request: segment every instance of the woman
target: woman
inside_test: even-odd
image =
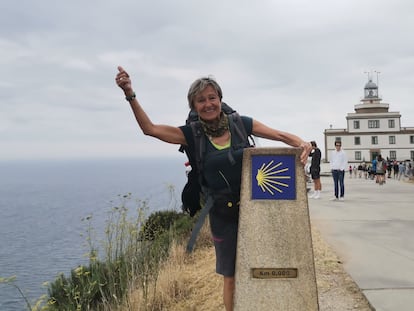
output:
[[[223,187],[231,186],[234,191],[240,190],[241,176],[242,151],[236,151],[233,155],[237,165],[230,166],[227,162],[229,157],[223,157],[221,151],[228,153],[231,145],[231,136],[226,115],[221,112],[222,90],[215,80],[208,78],[201,78],[192,83],[188,93],[188,102],[190,107],[195,109],[203,126],[204,133],[207,137],[208,145],[205,151],[211,150],[204,159],[204,165],[207,169],[203,170],[203,175],[208,187],[215,188],[217,184],[216,180],[220,174]],[[238,209],[235,215],[222,214],[219,206],[214,205],[209,214],[211,227],[216,253],[216,272],[223,275],[223,298],[225,307],[227,311],[233,310],[234,277],[238,219]],[[118,72],[116,76],[116,83],[123,90],[127,100],[130,104],[138,124],[145,135],[152,136],[168,143],[184,145],[194,149],[194,142],[192,138],[192,130],[191,126],[176,127],[167,125],[154,124],[140,105],[133,90],[130,77],[122,67],[118,67]],[[301,155],[301,162],[305,165],[309,153],[312,148],[311,144],[292,134],[273,129],[249,117],[241,117],[248,134],[277,141],[281,141],[291,146],[303,148]]]

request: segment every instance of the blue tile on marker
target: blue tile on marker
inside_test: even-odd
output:
[[[295,155],[258,155],[256,156],[252,156],[252,170],[251,174],[252,180],[252,200],[296,200]]]

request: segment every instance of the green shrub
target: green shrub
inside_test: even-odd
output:
[[[48,304],[50,310],[75,310],[79,311],[88,310],[95,310],[103,303],[108,302],[123,297],[128,287],[127,277],[128,269],[127,265],[121,257],[117,263],[102,262],[98,261],[88,266],[80,266],[72,270],[70,276],[66,277],[61,273],[54,282],[50,284],[48,289],[49,299]]]
[[[183,214],[176,211],[169,210],[171,211],[159,211],[152,214],[149,217],[145,222],[140,233],[140,240],[154,240],[156,237],[173,228],[174,223],[179,219],[183,217]]]

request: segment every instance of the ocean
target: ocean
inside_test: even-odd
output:
[[[81,220],[92,215],[91,223],[98,240],[104,237],[105,223],[111,210],[119,201],[120,196],[131,193],[133,200],[148,200],[150,212],[167,209],[180,209],[180,193],[186,181],[184,163],[187,158],[183,157],[169,158],[102,159],[35,161],[8,161],[0,162],[0,277],[16,276],[16,283],[31,303],[47,292],[43,282],[52,282],[59,273],[67,274],[78,265],[88,263],[85,255],[89,250],[86,241],[87,222]],[[5,284],[0,284],[0,311],[27,311],[26,305],[16,288]],[[172,185],[175,190],[172,195],[169,190]],[[132,203],[130,210],[138,207]]]

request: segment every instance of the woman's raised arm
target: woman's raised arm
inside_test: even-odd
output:
[[[117,84],[124,92],[126,100],[130,103],[132,109],[139,126],[144,134],[157,138],[165,142],[176,144],[186,144],[185,138],[180,128],[168,125],[154,124],[143,109],[137,99],[132,87],[132,83],[129,74],[119,65],[117,74],[115,80]]]

